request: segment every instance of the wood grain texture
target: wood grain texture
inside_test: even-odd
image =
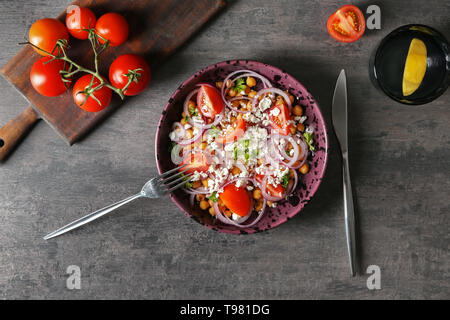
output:
[[[394,102],[373,87],[368,76],[369,57],[380,39],[400,25],[418,22],[431,26],[449,35],[449,1],[376,1],[382,11],[382,30],[368,31],[360,41],[350,45],[337,43],[320,26],[339,5],[334,1],[246,0],[230,2],[224,12],[155,72],[149,90],[129,100],[84,140],[70,148],[43,122],[37,124],[32,133],[0,169],[0,298],[77,299],[114,298],[179,299],[241,298],[306,299],[450,299],[449,245],[450,177],[450,91],[426,106],[405,106]],[[315,197],[297,217],[279,227],[268,232],[247,236],[221,234],[208,229],[187,218],[166,198],[155,200],[138,200],[102,219],[53,241],[41,240],[45,234],[85,214],[137,192],[143,183],[156,172],[154,138],[160,113],[170,95],[185,79],[199,69],[215,62],[234,58],[244,58],[261,60],[287,70],[304,84],[318,100],[329,126],[331,151],[326,175]],[[341,68],[347,70],[349,97],[349,138],[350,164],[357,205],[361,274],[354,279],[349,276],[343,215],[341,172],[336,142],[331,129],[331,100],[336,79]],[[67,6],[67,0],[0,1],[0,65],[6,63],[17,50],[16,43],[22,39],[32,22],[45,16],[55,16]],[[26,103],[6,81],[0,78],[2,97],[0,104],[0,120],[4,123],[15,116]],[[81,266],[82,290],[66,290],[66,268],[70,265]],[[373,264],[381,267],[381,290],[368,291],[364,271]],[[371,2],[352,1],[363,9]]]
[[[85,6],[91,8],[98,17],[107,12],[116,12],[122,14],[128,21],[130,28],[130,34],[128,39],[123,45],[116,47],[111,47],[99,56],[100,73],[107,76],[109,67],[115,58],[123,54],[134,53],[145,57],[150,63],[152,70],[156,67],[190,37],[205,23],[224,6],[225,2],[218,0],[207,0],[187,1],[171,0],[167,1],[149,0],[136,1],[132,0],[117,1],[103,0],[96,1],[88,0],[77,0],[72,5]],[[47,123],[57,131],[66,142],[70,145],[79,140],[97,124],[109,114],[122,104],[121,98],[115,97],[107,108],[100,112],[92,113],[80,109],[73,101],[72,90],[68,90],[62,95],[55,97],[45,97],[36,92],[29,81],[29,71],[33,65],[41,56],[35,52],[31,46],[25,46],[0,70],[3,74],[29,101]],[[74,61],[87,68],[94,69],[93,62],[93,52],[88,41],[82,41],[70,38],[70,48],[67,53]],[[65,9],[58,17],[60,21],[65,21],[66,14]]]
[[[30,105],[26,110],[2,127],[0,129],[0,161],[4,161],[10,153],[20,141],[38,119],[38,115]]]

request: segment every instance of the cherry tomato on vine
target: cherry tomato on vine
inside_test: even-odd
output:
[[[86,95],[84,92],[89,85],[93,76],[94,75],[87,74],[78,79],[74,86],[73,91],[73,98],[75,103],[81,108],[87,111],[92,112],[97,112],[102,110],[108,106],[111,100],[112,93],[111,89],[105,86],[98,90],[92,93],[99,100],[100,104],[90,95],[86,100]],[[101,82],[95,77],[92,84],[92,88],[96,88]]]
[[[334,13],[330,16],[327,22],[327,28],[330,35],[337,40],[343,42],[353,42],[357,40],[364,34],[365,28],[365,19],[363,14],[359,8],[353,5],[345,5],[339,9]]]
[[[123,16],[119,14],[115,13],[106,13],[99,18],[95,26],[96,32],[98,35],[104,38],[109,41],[110,46],[119,46],[127,40],[129,32],[129,27],[127,22]],[[100,44],[106,42],[99,37]]]
[[[56,43],[58,39],[62,39],[69,40],[69,34],[67,29],[65,25],[60,21],[56,19],[45,18],[35,22],[31,27],[29,31],[29,41],[34,45],[38,47],[43,50],[33,47],[35,51],[44,56],[49,55],[43,51],[46,51],[52,53],[57,53],[55,52],[52,51],[55,49]]]
[[[151,77],[151,73],[150,68],[145,60],[141,57],[137,55],[131,54],[125,54],[115,59],[111,65],[109,71],[109,79],[112,85],[117,88],[123,89],[128,82],[129,78],[125,76],[134,70],[139,69],[143,70],[136,70],[136,81],[132,81],[125,91],[124,94],[128,96],[136,95],[142,92],[148,85],[150,81]]]
[[[64,61],[60,60],[56,60],[50,61],[53,57],[47,56],[48,57],[43,57],[36,61],[33,65],[30,72],[30,80],[33,87],[36,91],[42,95],[49,97],[57,96],[65,92],[70,85],[70,82],[66,82],[66,86],[64,83],[61,76],[60,71],[65,69],[66,70],[68,69],[68,65],[64,66]]]
[[[66,26],[70,34],[74,37],[78,39],[88,39],[89,33],[83,29],[95,28],[96,22],[96,17],[94,13],[88,8],[84,7],[71,7],[74,9],[67,14],[66,19]]]

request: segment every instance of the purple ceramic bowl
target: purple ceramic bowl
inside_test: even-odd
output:
[[[235,234],[248,234],[271,229],[285,222],[300,212],[317,191],[326,170],[328,154],[328,141],[326,125],[319,107],[315,100],[302,84],[289,74],[273,66],[256,61],[244,60],[233,60],[214,64],[199,71],[190,77],[173,93],[165,107],[160,118],[156,134],[156,143],[155,147],[157,167],[160,174],[174,168],[169,151],[171,143],[169,135],[173,123],[180,120],[183,107],[183,102],[187,94],[194,89],[195,85],[201,82],[208,82],[212,84],[218,81],[222,81],[229,73],[241,69],[247,69],[252,70],[266,77],[278,88],[288,91],[298,99],[299,103],[304,109],[304,114],[309,117],[305,124],[315,127],[314,138],[316,150],[313,156],[309,155],[310,172],[303,176],[299,173],[299,182],[297,188],[287,200],[280,201],[276,208],[267,208],[263,218],[255,225],[249,228],[240,228],[222,223],[197,207],[193,209],[189,202],[189,196],[180,189],[170,195],[173,202],[187,215],[199,223],[217,231]]]

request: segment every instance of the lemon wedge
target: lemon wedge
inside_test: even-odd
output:
[[[403,95],[408,96],[414,93],[420,85],[424,77],[426,71],[427,65],[427,52],[426,45],[420,39],[414,38],[411,42],[409,48],[408,54],[406,60],[403,77],[402,87]]]

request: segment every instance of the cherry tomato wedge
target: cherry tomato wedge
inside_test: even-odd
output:
[[[109,72],[109,78],[112,85],[117,88],[123,89],[128,82],[129,78],[126,76],[136,70],[136,79],[132,81],[124,93],[125,95],[130,96],[136,95],[140,93],[147,87],[150,82],[151,74],[150,68],[146,61],[141,57],[137,55],[131,54],[126,54],[120,56],[114,60],[110,67]]]
[[[183,171],[187,169],[186,173],[194,173],[195,171],[202,172],[207,172],[209,168],[209,164],[207,159],[204,153],[200,152],[192,152],[184,158],[180,166],[185,165],[187,165],[183,167],[178,170]]]
[[[281,103],[274,106],[269,110],[269,119],[271,127],[277,131],[279,133],[283,135],[288,135],[290,132],[290,126],[291,126],[288,121],[292,119],[291,118],[289,110],[285,103]]]
[[[86,96],[83,92],[89,85],[93,76],[89,74],[87,74],[78,79],[74,86],[73,91],[73,98],[75,103],[81,108],[89,112],[97,112],[102,110],[108,106],[111,100],[112,90],[104,85],[101,89],[95,91],[93,94],[100,104],[90,95],[86,100]],[[92,84],[92,88],[96,88],[101,82],[95,77]]]
[[[68,69],[68,65],[61,60],[54,60],[50,61],[53,57],[47,56],[48,57],[43,57],[36,61],[33,65],[30,72],[30,80],[33,87],[36,91],[42,95],[49,97],[57,96],[65,92],[70,85],[70,81],[65,84],[62,79],[60,72],[61,70]]]
[[[283,197],[285,191],[282,185],[280,184],[279,183],[276,187],[272,184],[266,183],[266,192],[270,195],[274,197]],[[260,174],[255,176],[257,182],[262,183],[263,180],[265,176]]]
[[[197,95],[197,105],[202,115],[208,118],[214,118],[216,114],[218,114],[222,112],[224,108],[224,103],[221,95],[219,91],[215,87],[208,85],[204,84],[200,86],[200,89]]]
[[[119,14],[111,12],[113,13],[107,13],[101,16],[97,21],[95,28],[98,35],[109,41],[110,46],[119,46],[127,40],[129,33],[129,27],[127,22],[123,16]],[[99,37],[100,44],[106,41]]]
[[[242,118],[238,118],[235,123],[233,128],[230,130],[226,131],[224,135],[220,135],[216,137],[215,142],[222,144],[226,144],[231,143],[236,141],[245,133],[246,127],[246,123]]]
[[[81,40],[88,39],[89,33],[83,29],[95,28],[96,22],[96,17],[94,13],[88,8],[84,7],[72,6],[66,17],[66,26],[70,34],[74,37]]]
[[[251,212],[251,207],[252,203],[248,194],[245,187],[236,187],[235,183],[231,183],[224,188],[223,192],[219,194],[219,197],[227,208],[234,213],[240,216],[245,216]]]
[[[49,18],[45,18],[35,22],[31,27],[29,31],[29,40],[35,47],[33,47],[35,51],[41,55],[45,56],[49,55],[45,52],[54,53],[58,53],[53,51],[55,48],[57,40],[60,39],[69,40],[69,34],[67,29],[65,25],[60,21],[56,19]],[[38,47],[43,50],[35,48]]]
[[[343,42],[353,42],[357,40],[364,34],[365,30],[365,19],[363,14],[359,8],[353,5],[345,5],[338,10],[330,16],[327,22],[327,28],[330,35],[337,40]]]

